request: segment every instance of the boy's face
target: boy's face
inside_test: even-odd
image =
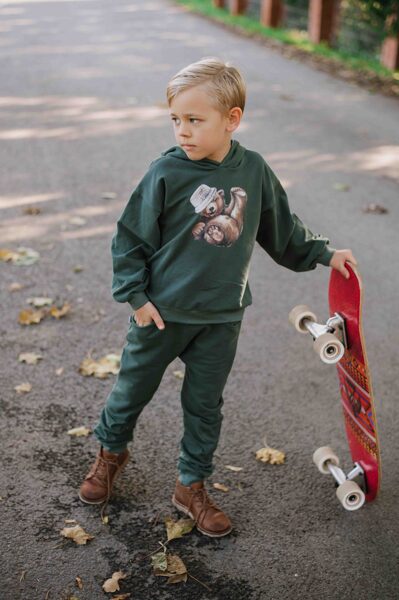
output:
[[[170,112],[174,126],[174,132],[177,144],[181,146],[190,160],[199,160],[206,158],[221,162],[230,149],[231,134],[239,125],[242,115],[242,110],[237,106],[224,115],[213,107],[209,94],[204,86],[198,85],[177,94],[170,104]]]

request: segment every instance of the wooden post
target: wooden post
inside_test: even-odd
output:
[[[336,29],[339,9],[339,0],[310,0],[309,7],[308,26],[308,30],[310,41],[317,44],[324,41],[330,44],[333,40]]]
[[[262,24],[268,27],[276,28],[281,26],[284,18],[284,4],[283,0],[262,0],[260,16],[261,25]]]
[[[230,7],[230,11],[233,15],[237,15],[244,14],[246,11],[248,3],[248,0],[230,0],[229,3]]]
[[[393,34],[386,37],[382,46],[380,60],[383,65],[390,69],[394,70],[399,69],[399,33],[395,35]],[[390,27],[395,20],[399,18],[399,15],[390,15],[387,20],[387,26]]]
[[[225,6],[225,0],[213,0],[213,5],[217,8],[224,8]]]

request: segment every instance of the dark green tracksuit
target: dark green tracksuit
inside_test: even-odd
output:
[[[120,371],[94,432],[101,444],[110,451],[122,452],[131,439],[137,418],[156,390],[166,368],[177,356],[187,365],[181,395],[184,418],[184,432],[178,466],[182,482],[187,485],[212,474],[212,457],[218,442],[222,418],[223,390],[234,359],[244,309],[252,303],[248,281],[249,265],[255,242],[259,243],[277,263],[296,271],[312,270],[318,263],[329,265],[333,251],[328,246],[328,240],[312,233],[289,209],[286,195],[278,179],[259,153],[247,150],[234,139],[228,154],[221,163],[206,159],[192,162],[180,147],[172,147],[155,160],[133,193],[117,224],[117,231],[112,242],[113,276],[113,297],[120,302],[129,302],[134,311],[150,300],[157,308],[165,322],[165,330],[158,330],[154,323],[145,327],[138,327],[132,318],[123,352]]]

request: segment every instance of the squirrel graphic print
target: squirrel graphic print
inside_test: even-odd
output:
[[[237,187],[230,188],[230,202],[226,206],[225,199],[224,190],[202,184],[195,190],[190,199],[191,204],[193,205],[196,213],[200,214],[201,220],[196,224],[192,230],[193,237],[197,240],[203,240],[212,245],[228,247],[235,243],[242,232],[244,220],[244,214],[247,201],[247,195],[244,189]]]

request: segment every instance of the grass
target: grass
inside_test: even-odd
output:
[[[399,71],[393,71],[380,64],[378,60],[372,59],[358,55],[354,56],[348,52],[329,48],[325,43],[315,44],[309,41],[307,32],[280,28],[268,28],[252,17],[245,15],[232,15],[227,8],[217,8],[213,5],[212,0],[175,0],[180,4],[193,11],[230,26],[237,27],[244,33],[255,34],[292,46],[309,54],[331,59],[356,72],[367,72],[399,82]]]

